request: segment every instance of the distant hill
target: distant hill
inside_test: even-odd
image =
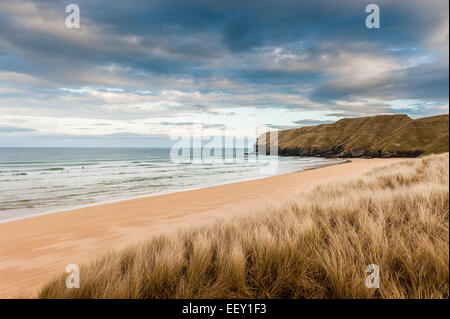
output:
[[[449,152],[449,114],[442,115],[417,119],[413,120],[406,115],[384,115],[368,117],[342,119],[332,124],[326,124],[279,131],[278,136],[279,155],[315,156],[332,157],[415,157],[426,154]],[[257,143],[262,140],[260,136],[255,145],[256,149],[262,146]]]

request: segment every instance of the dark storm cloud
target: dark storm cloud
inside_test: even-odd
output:
[[[86,43],[75,41],[72,33],[79,30],[66,30],[63,23],[66,1],[35,1],[36,9],[29,14],[47,14],[54,12],[59,23],[54,25],[63,36],[37,30],[33,33],[18,21],[20,14],[12,15],[7,12],[1,13],[0,34],[4,40],[23,53],[28,52],[40,56],[56,56],[68,62],[112,63],[158,73],[183,73],[195,75],[213,71],[196,59],[216,59],[224,55],[224,49],[236,54],[265,46],[281,46],[302,41],[311,55],[318,53],[317,48],[331,52],[352,46],[354,42],[365,41],[370,50],[383,50],[388,46],[407,46],[416,45],[436,21],[428,14],[423,14],[414,2],[400,1],[393,2],[379,1],[382,13],[383,32],[375,32],[364,27],[365,5],[359,1],[272,1],[198,1],[171,0],[167,1],[134,1],[132,5],[123,1],[79,1],[83,26],[89,32],[101,31],[105,38],[96,43]],[[131,36],[140,37],[137,46],[125,46],[119,38]],[[167,53],[159,57],[152,53],[152,48],[158,48]],[[27,66],[33,70],[32,62]]]
[[[374,99],[390,103],[398,99],[420,99],[427,103],[448,104],[448,1],[435,0],[427,2],[417,0],[377,1],[381,11],[381,29],[367,29],[364,25],[366,3],[357,0],[277,1],[259,0],[197,1],[175,0],[97,1],[77,0],[81,13],[81,30],[69,30],[64,27],[66,0],[4,2],[0,3],[0,98],[2,97],[1,84],[11,87],[30,89],[28,96],[36,100],[38,96],[67,98],[67,92],[58,91],[62,87],[124,87],[127,92],[150,88],[155,91],[174,90],[189,92],[209,89],[226,93],[220,100],[194,101],[179,100],[177,105],[169,107],[173,114],[186,110],[218,114],[210,104],[216,102],[215,108],[231,106],[290,109],[308,109],[317,108],[341,115],[394,112],[390,105],[370,106],[367,100]],[[77,113],[77,109],[90,109],[84,113],[102,119],[108,118],[108,113],[96,106],[106,104],[103,100],[94,103],[88,100],[66,112]],[[298,94],[303,99],[265,99],[267,94]],[[3,103],[5,107],[30,105],[24,100],[11,104],[9,100]],[[109,107],[110,117],[120,117],[121,109],[113,114],[117,108]],[[357,107],[342,105],[342,101],[357,103]],[[54,107],[63,112],[58,102]],[[413,107],[403,109],[419,112]],[[251,94],[257,98],[244,98]],[[49,108],[44,102],[42,108]]]
[[[146,36],[150,44],[155,37],[162,41],[174,35],[180,36],[179,41],[183,36],[210,32],[216,35],[230,50],[239,52],[267,44],[280,44],[296,40],[325,39],[368,39],[384,43],[397,44],[401,35],[403,44],[417,42],[435,22],[434,17],[417,7],[417,1],[390,1],[382,0],[377,2],[383,11],[382,19],[383,27],[389,29],[389,33],[376,33],[361,27],[366,15],[364,11],[366,3],[354,0],[334,1],[321,0],[313,1],[298,1],[288,0],[275,2],[266,0],[240,1],[233,0],[225,1],[186,1],[182,0],[136,1],[131,5],[123,1],[78,1],[81,8],[85,8],[83,14],[90,20],[102,25],[107,26],[117,34],[136,35]],[[48,6],[62,10],[61,2],[49,1]],[[416,31],[411,33],[411,27],[417,27]]]

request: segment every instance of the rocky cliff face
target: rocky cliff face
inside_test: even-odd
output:
[[[292,156],[348,157],[415,157],[425,154],[449,152],[449,114],[423,118],[413,120],[405,115],[387,115],[339,120],[335,123],[278,131],[278,149],[279,155]],[[255,149],[260,149],[265,145],[267,149],[274,140],[270,140],[269,135],[265,135],[268,143],[261,143],[261,136],[256,142]]]

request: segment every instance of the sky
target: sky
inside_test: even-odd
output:
[[[177,136],[192,134],[192,123],[196,123],[196,134],[207,136],[217,135],[252,136],[271,129],[284,129],[333,122],[342,118],[401,113],[414,118],[449,113],[449,21],[447,0],[364,1],[360,0],[272,1],[260,0],[195,1],[191,0],[107,1],[95,0],[61,1],[52,0],[44,1],[0,0],[0,147],[54,146],[59,147],[163,147],[173,144]],[[380,7],[380,28],[367,29],[365,8],[372,2]],[[68,29],[65,24],[68,14],[64,11],[71,2],[80,7],[80,28]]]

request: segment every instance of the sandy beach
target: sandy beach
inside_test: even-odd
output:
[[[181,226],[204,222],[234,212],[239,212],[262,208],[269,204],[275,204],[312,187],[317,184],[336,179],[350,178],[361,174],[376,166],[388,164],[401,159],[352,159],[351,163],[340,164],[307,171],[200,189],[125,201],[35,217],[0,224],[0,298],[32,297],[42,284],[59,272],[63,272],[67,264],[80,264],[85,262],[108,249],[123,247],[160,231],[174,231]]]

